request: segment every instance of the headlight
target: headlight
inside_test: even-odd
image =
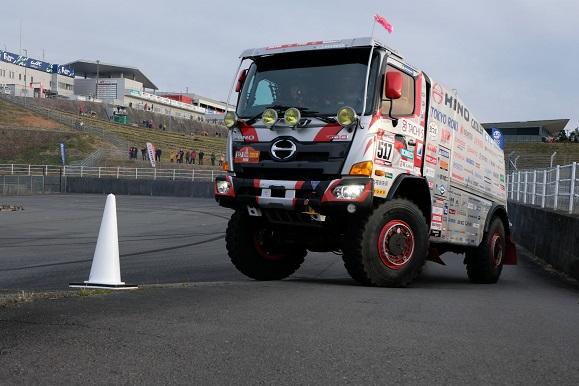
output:
[[[360,184],[352,184],[350,185],[341,185],[334,188],[333,193],[338,199],[357,199],[364,190],[364,185]]]
[[[296,108],[289,108],[289,109],[285,111],[284,118],[285,121],[288,126],[293,127],[297,126],[299,123],[301,118],[301,114],[299,110]]]
[[[230,129],[234,127],[237,123],[237,118],[235,113],[231,111],[228,111],[224,116],[224,125],[228,128]]]
[[[337,120],[341,126],[346,127],[350,126],[356,122],[357,120],[357,115],[354,109],[350,107],[346,106],[339,109],[337,115]]]
[[[216,189],[219,194],[228,194],[230,190],[230,185],[228,181],[217,181],[216,184]]]
[[[277,121],[278,120],[278,116],[277,112],[273,109],[267,109],[263,112],[262,116],[262,120],[265,126],[269,128],[273,126]]]

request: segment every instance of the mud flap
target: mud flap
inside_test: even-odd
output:
[[[506,253],[503,262],[504,265],[516,265],[517,263],[517,255],[516,246],[514,242],[513,243],[512,238],[509,234],[509,236],[506,242]]]
[[[427,257],[425,258],[429,261],[431,261],[442,265],[446,265],[442,259],[441,260],[440,254],[437,248],[431,245],[429,249],[429,253]]]

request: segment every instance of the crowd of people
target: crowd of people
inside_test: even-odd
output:
[[[223,153],[217,155],[213,150],[206,158],[206,154],[204,150],[197,151],[193,149],[184,151],[185,150],[181,149],[171,156],[170,161],[181,164],[186,163],[186,164],[195,165],[195,164],[202,165],[207,161],[207,165],[216,166],[222,166],[225,161],[225,154]],[[130,160],[138,160],[139,147],[131,146],[128,151]],[[149,160],[149,155],[146,147],[140,148],[141,160]],[[160,162],[161,160],[162,150],[158,148],[155,151],[155,161]]]
[[[171,157],[171,162],[192,164],[204,165],[206,153],[202,150],[197,151],[193,149],[184,151],[185,150],[181,149],[175,153],[174,157]],[[222,166],[225,159],[225,154],[221,153],[218,157],[213,151],[208,155],[209,161],[208,165],[217,166],[215,165]]]

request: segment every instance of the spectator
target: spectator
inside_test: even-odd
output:
[[[147,148],[145,147],[141,149],[142,159],[142,160],[146,160],[147,159],[146,154],[147,156]]]
[[[180,148],[178,155],[179,153],[179,163],[181,163],[182,165],[184,156],[184,151],[181,149]]]
[[[204,150],[200,150],[198,154],[199,158],[199,165],[203,165],[203,160],[205,153],[202,151]]]
[[[186,163],[189,164],[190,164],[190,153],[188,150],[185,154]]]
[[[212,152],[210,156],[212,166],[216,166],[215,165],[216,156],[214,152]]]
[[[161,149],[157,149],[158,156],[158,160],[160,163],[161,159],[162,151]]]
[[[196,159],[197,155],[196,151],[192,149],[191,152],[191,163],[194,164],[195,164]]]
[[[225,156],[224,153],[221,153],[220,157],[219,158],[219,166],[223,166],[225,160]]]

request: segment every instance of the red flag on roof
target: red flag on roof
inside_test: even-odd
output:
[[[375,21],[381,25],[390,33],[394,32],[393,31],[393,27],[384,17],[377,14],[374,17]]]

